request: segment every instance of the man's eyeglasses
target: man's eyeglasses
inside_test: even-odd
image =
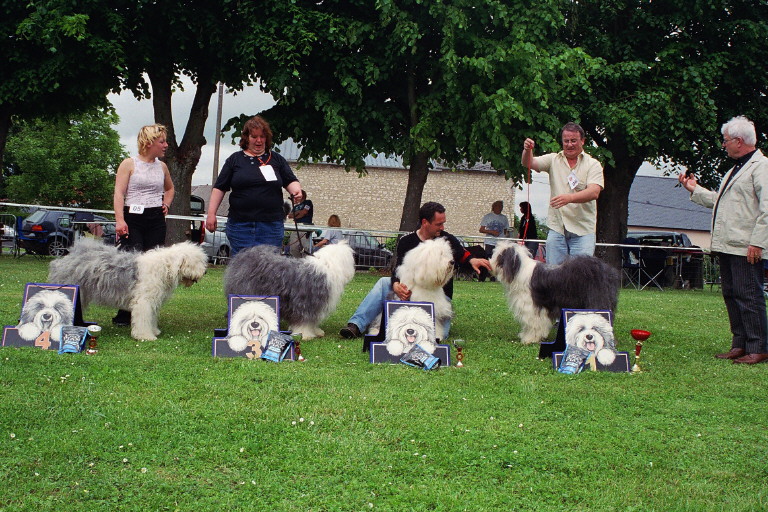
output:
[[[737,137],[733,137],[735,138],[723,138],[722,144],[725,145],[726,145],[730,142],[739,138]]]

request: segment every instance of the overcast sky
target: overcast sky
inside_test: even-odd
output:
[[[114,94],[109,97],[120,118],[120,123],[115,127],[126,150],[132,155],[137,154],[136,137],[139,129],[143,126],[155,122],[151,100],[137,101],[130,92],[125,91],[118,95]],[[236,94],[228,93],[225,89],[222,106],[222,124],[230,118],[244,113],[255,114],[272,106],[274,102],[270,96],[260,91],[257,86],[251,86]],[[205,137],[208,143],[202,148],[202,155],[192,181],[193,185],[212,184],[215,130],[218,95],[213,94],[209,108],[209,115],[205,129]],[[533,173],[530,189],[526,186],[517,190],[516,197],[515,213],[519,212],[519,203],[526,200],[531,203],[534,215],[539,218],[546,217],[548,209],[549,187],[547,174]],[[194,86],[186,78],[187,90],[173,94],[173,117],[177,135],[180,138],[185,128],[194,94]],[[221,140],[218,168],[228,156],[239,149],[237,145],[231,143],[231,134]],[[650,165],[645,163],[638,174],[661,175]],[[505,204],[505,214],[510,214]]]

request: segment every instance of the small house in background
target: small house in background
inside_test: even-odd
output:
[[[710,244],[710,229],[712,210],[693,203],[690,199],[690,193],[679,184],[677,179],[670,177],[636,176],[630,191],[628,206],[628,231],[671,231],[686,234],[693,244],[709,250]]]

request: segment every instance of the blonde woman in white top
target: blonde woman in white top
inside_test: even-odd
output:
[[[138,135],[138,155],[124,160],[118,167],[114,193],[114,207],[118,245],[123,250],[145,251],[164,245],[166,234],[166,217],[174,197],[174,187],[167,165],[158,159],[164,156],[168,146],[166,139],[167,131],[163,125],[155,124],[142,127]],[[130,326],[130,311],[120,310],[112,321],[117,326]]]
[[[167,131],[163,125],[156,124],[142,127],[138,135],[138,155],[124,160],[120,165],[117,172],[114,195],[114,207],[116,222],[116,234],[119,238],[119,247],[131,250],[146,251],[153,248],[164,245],[166,233],[165,217],[174,198],[174,187],[167,165],[158,159],[164,156],[168,146],[166,139]]]

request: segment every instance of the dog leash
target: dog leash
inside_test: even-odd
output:
[[[530,202],[531,173],[531,169],[533,156],[533,152],[532,150],[529,160],[528,158],[527,173],[526,185],[527,193],[527,202],[528,206],[527,211],[525,215],[526,220],[524,229],[522,235],[522,239],[523,241],[527,239],[527,233],[529,226],[530,222],[531,210],[532,210]]]

